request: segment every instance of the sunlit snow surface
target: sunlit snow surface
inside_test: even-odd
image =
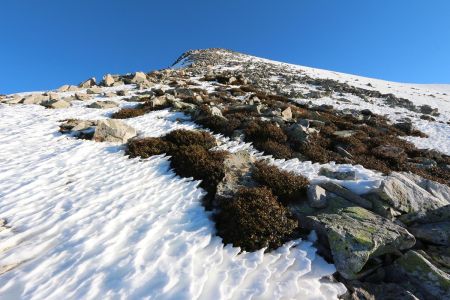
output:
[[[123,146],[75,139],[58,133],[59,120],[70,118],[95,119],[105,118],[116,109],[99,110],[84,107],[93,101],[75,101],[69,109],[51,110],[35,105],[0,105],[0,219],[6,218],[11,229],[0,231],[0,300],[19,299],[335,299],[346,290],[341,284],[332,284],[320,278],[334,273],[335,268],[315,254],[315,249],[309,241],[293,241],[273,252],[239,253],[239,249],[223,245],[221,239],[215,235],[213,223],[201,204],[203,190],[197,187],[198,182],[177,177],[169,168],[168,157],[158,156],[146,160],[130,159],[124,155]],[[372,104],[352,95],[345,95],[352,103],[338,103],[337,99],[326,97],[314,100],[315,104],[331,104],[338,108],[370,109],[376,113],[386,115],[394,121],[406,116],[410,117],[416,127],[428,134],[429,138],[407,138],[421,148],[436,149],[450,155],[450,126],[446,123],[450,115],[450,85],[431,86],[400,84],[270,61],[242,55],[241,61],[254,61],[282,65],[285,70],[306,74],[314,78],[328,78],[410,99],[417,105],[428,104],[438,108],[442,115],[436,119],[445,123],[421,120],[418,114],[399,108],[389,108],[376,101]],[[140,136],[160,136],[174,129],[197,127],[182,114],[162,110],[124,121],[138,130]],[[330,163],[325,165],[334,170],[355,170],[358,180],[338,182],[356,193],[365,193],[378,186],[383,177],[379,173],[357,166]],[[271,160],[280,168],[306,175],[312,182],[330,180],[317,174],[323,165],[295,160]],[[247,149],[256,156],[262,156],[248,144],[234,141],[215,135],[224,143],[217,148],[233,151]],[[122,107],[136,105],[117,98],[107,99],[118,101]],[[198,82],[204,89],[214,89],[205,82]],[[104,89],[112,91],[133,86]],[[177,67],[182,67],[188,62],[184,61]]]
[[[12,229],[0,232],[0,287],[0,299],[278,299],[333,299],[346,290],[342,285],[327,283],[319,278],[333,273],[336,269],[315,254],[315,250],[309,241],[292,241],[271,254],[260,252],[238,254],[239,250],[222,244],[221,239],[214,234],[214,226],[201,204],[202,190],[197,187],[198,182],[179,178],[169,169],[168,158],[156,157],[143,161],[127,158],[119,146],[72,139],[58,133],[58,120],[70,117],[97,118],[104,116],[105,110],[86,109],[83,102],[74,102],[73,108],[61,110],[49,110],[36,105],[0,106],[0,218],[6,218]],[[157,136],[179,127],[193,127],[191,123],[176,123],[177,114],[161,111],[128,121],[138,126],[141,133]]]

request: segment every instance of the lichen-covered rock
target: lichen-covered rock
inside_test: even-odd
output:
[[[125,143],[131,138],[136,136],[137,134],[136,130],[122,121],[111,119],[106,120],[100,120],[95,128],[95,132],[93,136],[93,140],[100,142],[114,142]]]
[[[395,209],[403,213],[408,213],[425,211],[444,206],[449,203],[434,196],[416,184],[407,177],[402,174],[397,172],[394,172],[385,178],[382,182],[377,192],[381,199],[383,200]]]
[[[393,271],[394,272],[393,276],[398,278],[401,285],[411,284],[423,293],[427,299],[450,299],[450,275],[439,269],[435,266],[422,255],[415,251],[411,250],[395,261]],[[401,279],[403,276],[406,280]]]
[[[450,205],[446,205],[433,210],[419,212],[402,215],[399,219],[404,223],[408,225],[410,224],[417,223],[424,224],[440,222],[449,221],[450,219]]]
[[[368,209],[372,209],[372,202],[368,201],[368,200],[363,198],[349,190],[333,182],[329,181],[325,182],[323,182],[319,184],[320,186],[328,191],[337,195],[360,206]]]
[[[327,208],[314,212],[295,208],[291,210],[301,221],[305,228],[314,230],[328,241],[336,268],[343,277],[349,279],[355,279],[366,263],[371,258],[409,248],[415,244],[415,238],[404,228],[388,220],[350,202],[340,197],[329,199]]]
[[[330,193],[321,187],[317,185],[313,184],[313,185],[308,186],[307,193],[308,202],[311,207],[316,208],[323,208],[327,206],[327,203],[329,196]]]
[[[413,226],[407,228],[416,238],[429,243],[437,245],[450,246],[450,218],[449,221],[433,223],[425,224],[420,224]]]
[[[360,299],[369,300],[420,300],[412,292],[397,284],[393,283],[385,283],[377,284],[365,282],[363,283],[352,283],[350,295],[344,299],[351,300],[362,300]]]

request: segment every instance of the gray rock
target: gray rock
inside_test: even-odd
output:
[[[31,95],[26,95],[21,102],[21,103],[26,104],[40,104],[44,102],[45,101],[49,100],[49,97],[45,95],[39,94],[29,94]]]
[[[329,198],[327,208],[317,211],[302,203],[290,207],[291,212],[301,220],[300,224],[307,229],[314,229],[319,235],[320,239],[325,239],[330,248],[334,263],[339,273],[346,279],[357,279],[363,268],[370,259],[389,253],[394,253],[400,250],[411,248],[415,243],[415,239],[406,229],[392,222],[340,197]]]
[[[141,72],[136,72],[131,80],[132,83],[142,83],[146,81],[147,81],[147,75],[145,73]]]
[[[439,269],[418,252],[411,250],[395,261],[393,271],[392,277],[399,279],[399,284],[404,285],[411,284],[425,295],[425,299],[450,299],[450,275]]]
[[[433,210],[415,212],[413,213],[402,215],[399,219],[404,223],[408,225],[413,223],[426,224],[431,223],[442,222],[450,220],[450,205],[446,205]]]
[[[81,83],[80,83],[78,87],[81,88],[90,88],[95,86],[96,85],[96,81],[95,77],[92,77]]]
[[[287,108],[281,112],[281,115],[283,119],[287,120],[291,120],[293,116],[292,111],[290,107]]]
[[[103,78],[102,84],[107,87],[113,86],[115,82],[114,77],[112,75],[108,74],[106,74]]]
[[[340,180],[356,180],[356,175],[355,171],[349,170],[351,171],[333,171],[325,167],[322,167],[319,171],[319,175],[321,175],[330,178]]]
[[[377,284],[365,282],[360,282],[356,284],[351,283],[351,294],[347,300],[420,300],[412,292],[397,284],[393,283],[381,283]]]
[[[98,121],[93,138],[95,141],[102,142],[106,141],[107,142],[114,142],[125,143],[131,138],[136,136],[137,134],[136,130],[122,121],[120,120],[109,119],[103,120]]]
[[[337,131],[333,132],[333,136],[334,134],[335,136],[345,138],[350,137],[356,133],[356,131],[352,130],[340,130],[342,131]]]
[[[329,195],[327,191],[318,185],[309,185],[307,191],[307,196],[309,205],[314,208],[326,208]]]
[[[75,91],[79,90],[79,87],[72,85],[64,85],[60,87],[57,90],[58,92],[62,92]]]
[[[319,184],[320,186],[328,191],[337,195],[345,199],[354,203],[367,209],[372,209],[372,203],[347,189],[333,182],[329,181],[325,182],[323,182]]]
[[[425,224],[420,224],[413,226],[407,228],[416,238],[429,243],[437,245],[450,246],[450,218],[449,221]]]
[[[83,93],[75,93],[75,95],[74,95],[76,100],[83,101],[90,100],[91,98],[91,96],[87,94]]]
[[[252,185],[251,170],[254,160],[248,151],[242,150],[231,154],[225,159],[224,164],[224,171],[225,175],[221,182],[217,185],[216,201],[221,201],[225,199],[230,199],[237,191],[240,187]]]
[[[88,108],[103,109],[114,108],[118,106],[118,103],[117,103],[113,101],[96,101],[87,106]]]
[[[439,113],[437,108],[432,108],[431,106],[427,105],[424,105],[420,106],[420,112],[424,114],[437,116]]]
[[[41,105],[46,107],[49,108],[56,109],[60,109],[67,108],[71,106],[71,103],[64,100],[49,100],[41,103]]]
[[[7,223],[5,219],[0,219],[0,232],[6,229],[7,229]]]
[[[450,187],[448,186],[431,180],[425,179],[415,174],[411,173],[402,172],[401,174],[411,180],[416,184],[430,193],[434,196],[450,204]]]
[[[95,87],[90,88],[86,90],[86,93],[89,94],[98,94],[102,93],[103,89],[102,91],[102,88],[98,87],[95,86]]]
[[[210,111],[211,115],[216,116],[223,117],[222,112],[217,106],[212,106],[210,109]]]
[[[409,178],[402,174],[397,172],[393,172],[383,180],[379,188],[376,192],[380,197],[383,200],[393,208],[403,213],[410,213],[430,210],[444,206],[449,203],[432,195],[409,179]]]

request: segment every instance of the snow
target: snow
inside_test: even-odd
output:
[[[214,224],[201,204],[204,191],[198,187],[199,182],[177,176],[170,170],[167,156],[157,156],[144,160],[126,158],[123,145],[78,140],[58,133],[59,121],[67,118],[102,119],[119,109],[90,109],[85,106],[103,98],[87,101],[74,101],[71,108],[53,111],[36,105],[0,105],[0,219],[6,218],[10,229],[0,231],[0,299],[254,299],[335,299],[346,290],[342,284],[329,282],[323,279],[335,272],[335,268],[317,255],[312,243],[317,237],[313,231],[307,240],[292,241],[272,252],[239,253],[241,249],[225,246],[215,233]],[[428,104],[439,109],[442,114],[433,121],[421,120],[419,114],[404,109],[385,106],[381,99],[372,99],[372,104],[354,95],[343,95],[351,102],[345,103],[334,97],[315,99],[315,104],[331,104],[341,109],[370,109],[375,113],[385,115],[394,122],[408,116],[417,128],[428,134],[429,138],[407,137],[420,148],[436,149],[450,155],[450,125],[446,124],[450,115],[450,85],[418,85],[397,83],[270,61],[253,57],[233,54],[232,58],[281,65],[285,70],[318,78],[329,78],[367,89],[374,89],[409,99],[417,105]],[[338,181],[342,185],[359,194],[365,193],[378,186],[383,178],[381,174],[358,165],[322,164],[292,160],[278,160],[257,151],[250,144],[215,135],[223,143],[216,148],[233,152],[246,149],[254,156],[268,159],[280,168],[304,175],[313,182],[331,180],[319,175],[320,168],[326,167],[332,170],[355,171],[357,180]],[[183,114],[162,110],[123,121],[138,130],[139,135],[157,137],[179,128],[193,129],[199,127]],[[111,97],[123,107],[133,106],[137,103],[123,101],[124,97]],[[105,93],[127,88],[132,92],[133,84],[104,89]],[[215,86],[192,77],[203,88],[213,92]],[[186,57],[173,68],[183,68],[190,62]],[[312,86],[292,85],[297,90],[314,90]],[[240,67],[215,66],[227,70],[235,70]],[[63,92],[61,96],[70,96],[75,92]],[[278,78],[274,75],[269,78],[275,82]]]
[[[346,291],[342,284],[326,282],[320,279],[335,272],[335,268],[316,254],[311,242],[299,240],[293,241],[270,253],[239,253],[239,249],[223,245],[221,239],[215,235],[213,224],[200,202],[203,192],[198,186],[198,182],[177,177],[169,168],[168,157],[159,156],[144,160],[130,159],[125,156],[121,146],[74,139],[57,133],[59,120],[72,117],[89,118],[103,118],[114,110],[98,110],[85,108],[83,102],[75,102],[72,108],[61,110],[50,110],[34,105],[0,106],[0,187],[0,218],[6,218],[11,228],[0,232],[0,283],[0,299],[278,299],[282,298],[311,299],[332,299]],[[190,121],[176,122],[182,115],[163,110],[127,121],[137,127],[142,135],[157,136],[179,127],[192,128]],[[122,101],[120,105],[131,105]]]

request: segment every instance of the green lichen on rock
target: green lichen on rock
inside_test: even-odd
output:
[[[358,274],[363,268],[369,259],[381,255],[412,247],[415,243],[414,237],[405,229],[388,220],[350,202],[340,197],[336,197],[331,201],[329,206],[313,215],[308,216],[304,216],[311,227],[327,237],[336,267],[342,276],[348,279],[352,279],[357,278]]]
[[[429,295],[430,298],[437,299],[450,299],[450,275],[439,269],[435,266],[422,255],[415,251],[411,250],[396,261],[394,265],[396,270],[397,271],[404,276],[416,287],[424,293]]]

